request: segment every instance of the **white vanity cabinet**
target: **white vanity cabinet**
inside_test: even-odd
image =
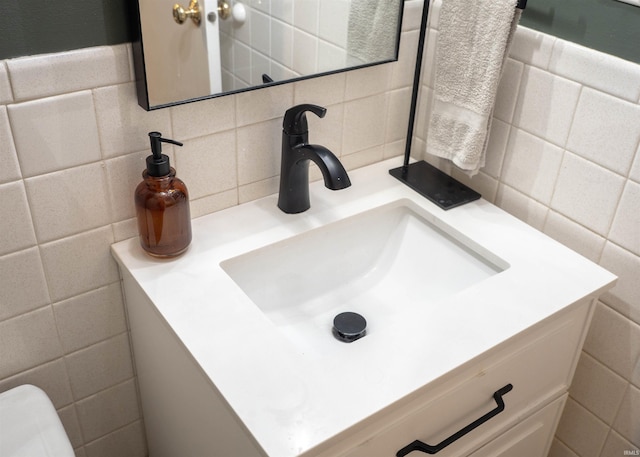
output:
[[[585,299],[569,307],[428,385],[391,406],[315,449],[300,455],[307,457],[395,457],[398,451],[415,440],[436,445],[496,408],[494,393],[509,384],[513,388],[503,395],[504,409],[436,454],[443,457],[546,457],[563,407],[592,313],[593,300]],[[130,276],[125,273],[124,284],[133,346],[151,457],[169,457],[179,455],[186,457],[224,457],[228,455],[256,457],[265,455],[185,348],[157,314],[153,305]],[[412,457],[428,454],[414,451],[407,454]]]
[[[153,259],[142,251],[136,239],[122,241],[111,248],[121,268],[132,345],[150,457],[396,457],[413,442],[440,447],[437,457],[546,457],[561,414],[598,296],[614,285],[615,276],[482,199],[444,212],[388,174],[394,163],[390,160],[349,172],[353,186],[341,192],[326,192],[322,182],[311,183],[313,208],[299,215],[287,215],[276,209],[277,194],[193,220],[193,243],[186,253],[173,260]],[[346,232],[345,240],[323,260],[339,271],[351,257],[335,261],[341,249],[368,252],[355,221],[365,221],[364,232],[385,214],[409,215],[422,221],[407,228],[433,233],[462,249],[443,256],[437,249],[412,249],[415,243],[402,250],[408,271],[419,272],[409,280],[400,274],[376,308],[368,299],[362,305],[368,324],[366,336],[347,344],[332,337],[331,320],[302,305],[293,287],[293,300],[270,300],[270,306],[288,306],[288,314],[275,316],[248,293],[222,268],[231,259],[264,251],[289,264],[282,282],[288,284],[301,276],[319,279],[300,288],[318,287],[351,296],[338,287],[323,287],[327,269],[314,269],[315,254],[305,256],[305,267],[296,267],[297,253],[311,246],[317,254],[318,238],[334,242]],[[468,257],[492,264],[486,276],[436,299],[424,292],[455,274],[467,278],[458,265]],[[268,288],[275,282],[258,267],[247,270],[250,277]],[[375,238],[377,244],[408,235],[398,223],[388,236]],[[377,267],[384,270],[398,250],[385,250]],[[342,306],[339,294],[314,303]],[[279,257],[283,244],[296,247],[293,255]],[[305,320],[304,331],[290,332],[299,319]],[[426,454],[415,449],[403,455],[418,457]],[[444,277],[441,265],[454,260]],[[408,285],[418,295],[407,298]]]

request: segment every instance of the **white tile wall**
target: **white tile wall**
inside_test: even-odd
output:
[[[549,457],[611,457],[640,451],[640,288],[637,281],[640,276],[640,66],[521,26],[515,36],[499,90],[487,155],[487,166],[472,179],[454,170],[454,176],[481,192],[489,200],[619,276],[616,287],[601,297],[570,392],[570,396]],[[429,68],[437,35],[437,9],[440,2],[436,1],[427,46],[428,54],[423,75],[419,120],[414,139],[414,154],[447,169],[449,164],[431,160],[424,150],[430,90],[433,86],[433,72]]]
[[[383,67],[339,74],[145,113],[137,104],[128,45],[97,47],[63,53],[0,61],[0,249],[0,391],[28,382],[41,386],[53,400],[78,457],[144,457],[147,453],[138,401],[118,270],[109,250],[113,242],[137,235],[133,198],[149,149],[148,132],[156,130],[185,143],[183,148],[166,145],[163,149],[189,188],[193,218],[277,192],[282,116],[285,110],[298,103],[316,103],[329,109],[324,119],[309,116],[312,141],[332,149],[349,170],[400,154],[409,106],[407,95],[412,79],[418,23],[404,25],[400,61]],[[257,38],[269,27],[293,32],[294,10],[293,1],[270,1],[251,2],[256,14],[245,31],[237,33],[236,63],[243,59],[249,82],[251,66],[261,59],[264,48],[250,48],[252,38]],[[286,68],[293,64],[293,47],[281,53]],[[415,12],[420,1],[409,1],[406,7]],[[322,2],[315,0],[307,6],[323,10]]]

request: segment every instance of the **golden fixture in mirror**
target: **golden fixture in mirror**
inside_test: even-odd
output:
[[[190,17],[194,23],[199,27],[201,20],[201,13],[199,5],[197,0],[191,0],[188,9],[186,10],[179,4],[176,3],[173,7],[173,17],[176,22],[180,24],[184,23]]]
[[[231,14],[231,7],[229,3],[225,0],[218,0],[218,14],[221,19],[226,20]]]

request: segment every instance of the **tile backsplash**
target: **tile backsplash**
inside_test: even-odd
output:
[[[184,148],[166,147],[179,176],[190,186],[192,215],[196,217],[277,192],[282,113],[293,104],[310,102],[328,106],[327,116],[321,120],[310,117],[312,140],[333,150],[349,170],[403,153],[421,6],[421,1],[406,1],[400,62],[149,112],[137,107],[129,45],[110,46],[0,61],[0,191],[2,207],[0,249],[0,391],[26,382],[38,385],[50,394],[79,457],[144,456],[146,452],[118,272],[109,250],[111,243],[136,235],[132,194],[141,177],[149,145],[147,132],[155,130],[185,143]],[[621,281],[599,303],[551,456],[605,457],[640,448],[637,419],[640,415],[640,243],[640,66],[520,27],[501,84],[486,167],[472,180],[453,172],[498,205],[619,275]],[[424,125],[432,71],[427,63],[418,125]],[[414,155],[421,156],[425,132],[418,128]],[[434,26],[427,40],[430,51],[438,29]]]
[[[485,166],[473,179],[424,152],[426,140],[425,115],[429,110],[434,75],[431,63],[438,32],[437,22],[440,0],[433,3],[421,92],[418,128],[414,137],[413,155],[433,163],[482,193],[485,198],[619,276],[617,286],[600,298],[570,392],[570,396],[549,457],[610,457],[638,451],[640,447],[640,249],[640,65],[636,64],[522,27],[516,33],[500,85]]]

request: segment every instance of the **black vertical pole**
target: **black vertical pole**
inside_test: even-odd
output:
[[[409,163],[412,143],[412,139],[415,121],[418,95],[420,87],[421,70],[426,37],[427,24],[429,5],[429,0],[424,0],[423,11],[418,45],[417,58],[414,75],[412,96],[410,110],[404,160],[403,172],[406,173]]]

